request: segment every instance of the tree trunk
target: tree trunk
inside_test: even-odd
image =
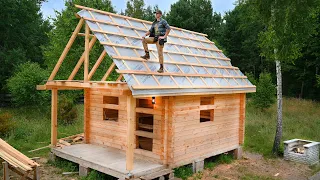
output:
[[[304,84],[305,81],[306,67],[304,67],[304,71],[302,77],[301,90],[300,89],[299,99],[302,99],[303,98],[304,86],[305,82]]]
[[[278,60],[276,60],[276,65],[277,83],[277,124],[276,133],[274,141],[273,149],[272,151],[274,155],[278,155],[279,152],[282,135],[282,79],[281,66],[281,62]],[[275,53],[277,53],[277,52],[275,49]]]

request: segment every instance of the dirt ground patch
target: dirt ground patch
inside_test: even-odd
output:
[[[312,169],[307,165],[291,162],[286,161],[280,158],[274,159],[266,159],[262,157],[262,155],[245,152],[242,160],[237,160],[230,164],[219,164],[212,170],[207,169],[202,172],[204,173],[198,173],[194,175],[190,179],[214,179],[237,180],[271,180],[275,179],[294,180],[301,180],[308,179],[312,174]]]
[[[214,167],[213,170],[207,169],[200,173],[197,173],[188,179],[191,180],[201,179],[205,180],[209,179],[232,180],[276,180],[280,179],[289,180],[304,180],[309,178],[312,174],[312,169],[307,165],[286,161],[280,158],[274,159],[266,159],[262,157],[262,155],[246,152],[243,154],[243,159],[234,161],[230,164],[220,164]],[[81,178],[77,175],[62,175],[63,170],[51,165],[47,163],[47,159],[41,158],[38,162],[40,163],[41,179],[48,180],[76,180]],[[13,176],[12,179],[19,179]]]
[[[48,160],[44,158],[41,158],[39,162],[41,166],[40,167],[41,175],[41,179],[46,180],[75,180],[79,178],[79,176],[77,175],[62,175],[63,171],[63,170],[60,169],[47,163]]]

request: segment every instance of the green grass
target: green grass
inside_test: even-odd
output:
[[[219,164],[228,164],[232,163],[234,159],[232,155],[228,154],[222,154],[206,159],[205,161],[204,168],[207,169],[212,170]],[[192,176],[193,176],[193,174],[192,165],[190,164],[191,165],[182,166],[178,168],[174,169],[174,172],[175,176],[184,180]],[[194,177],[194,179],[201,179],[203,175],[202,172],[197,172]]]
[[[16,125],[13,131],[3,138],[11,145],[23,153],[30,157],[41,156],[45,156],[49,153],[49,148],[42,150],[30,153],[28,151],[38,148],[46,146],[50,144],[51,132],[50,107],[43,108],[35,107],[24,107],[20,108],[1,108],[0,113],[7,112],[11,114]],[[83,132],[83,105],[77,105],[78,116],[78,120],[72,125],[65,126],[61,125],[58,125],[58,138],[60,138],[76,134]]]
[[[228,164],[232,163],[234,159],[232,155],[230,154],[222,154],[220,155],[219,155],[209,158],[205,160],[204,168],[206,169],[213,170],[215,166],[216,167],[219,164]]]
[[[93,170],[91,171],[90,172],[87,177],[82,177],[81,180],[112,180],[117,179],[113,177],[105,174],[98,171]]]
[[[78,164],[74,163],[58,157],[56,157],[54,161],[48,161],[48,165],[49,164],[53,166],[58,167],[61,171],[58,173],[69,172],[77,172],[79,171],[79,167]]]
[[[309,100],[302,100],[291,98],[284,98],[283,103],[283,134],[282,141],[297,138],[310,140],[319,141],[320,137],[320,104]],[[253,107],[250,102],[247,103],[246,120],[245,138],[244,149],[250,151],[260,153],[267,157],[272,157],[272,149],[275,133],[277,117],[277,105],[275,104],[264,112],[259,111]],[[281,143],[281,150],[283,150],[283,143]]]
[[[175,177],[182,178],[180,179],[186,180],[187,178],[192,176],[193,174],[192,166],[190,165],[185,165],[187,166],[182,166],[174,169],[174,173]]]
[[[57,157],[56,157],[55,161],[48,161],[48,164],[56,167],[59,168],[60,171],[56,172],[60,174],[61,174],[64,172],[77,172],[79,171],[79,167],[78,164],[74,163],[64,159]],[[114,180],[115,178],[111,176],[105,174],[95,170],[91,170],[88,175],[87,177],[82,177],[79,179],[84,180]]]

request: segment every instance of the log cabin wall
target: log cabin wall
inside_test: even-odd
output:
[[[114,89],[106,89],[92,88],[88,90],[87,95],[85,95],[85,106],[87,110],[85,125],[85,133],[86,139],[89,139],[87,143],[106,146],[113,147],[118,149],[125,150],[126,148],[127,124],[127,97],[132,93],[128,90]]]
[[[116,148],[122,150],[126,150],[127,132],[127,98],[131,96],[131,91],[127,89],[106,89],[93,88],[85,90],[85,135],[86,143]],[[164,135],[167,131],[164,128],[164,106],[162,102],[162,97],[156,97],[156,104],[152,105],[152,98],[135,99],[137,103],[136,110],[136,115],[137,119],[136,124],[136,133],[135,154],[139,156],[143,156],[151,160],[162,163],[167,159],[164,155]],[[142,126],[146,127],[151,130],[152,134],[150,135],[145,128],[140,128],[139,117],[143,116],[152,116],[153,119],[152,126],[146,126],[142,124]],[[152,136],[151,140],[151,144],[147,144],[143,139],[139,145],[139,139],[145,138]],[[148,148],[149,145],[151,150],[145,150],[141,148]]]
[[[170,141],[172,149],[170,153],[173,160],[170,164],[171,167],[175,167],[191,163],[198,159],[205,158],[229,151],[237,148],[241,144],[243,143],[244,121],[245,94],[230,94],[228,95],[200,96],[180,96],[174,97],[171,109],[172,115],[172,131],[171,133],[172,137]]]
[[[139,128],[139,114],[148,114],[153,116],[152,135],[152,151],[145,150],[139,147],[139,137],[148,136],[143,133],[136,133],[135,154],[143,156],[155,161],[175,167],[191,163],[198,159],[209,157],[235,149],[243,142],[245,112],[245,94],[231,94],[227,95],[189,96],[161,97],[157,97],[155,105],[151,108],[146,106],[150,106],[151,97],[148,101],[149,105],[143,104],[147,101],[137,99],[136,114],[137,118],[136,131],[145,130]],[[117,149],[126,150],[127,125],[127,98],[131,96],[130,90],[108,89],[103,89],[93,88],[85,91],[85,106],[87,110],[85,117],[85,138],[87,143],[117,148]],[[117,109],[117,114],[113,111]]]

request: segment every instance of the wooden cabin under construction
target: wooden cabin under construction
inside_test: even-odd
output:
[[[159,67],[157,51],[155,45],[149,45],[151,60],[140,59],[140,55],[144,54],[141,38],[151,26],[151,22],[124,16],[76,5],[80,10],[77,15],[79,19],[79,23],[75,29],[67,45],[45,85],[38,85],[38,90],[52,90],[52,135],[51,139],[52,151],[55,155],[69,160],[78,163],[82,172],[86,172],[88,168],[97,170],[121,179],[128,179],[132,178],[149,179],[170,173],[172,168],[192,163],[196,164],[209,157],[241,148],[244,141],[245,107],[246,93],[255,92],[255,88],[237,67],[232,66],[231,61],[204,34],[174,27],[169,34],[168,41],[164,47],[164,61],[165,73],[159,73],[155,72]],[[84,90],[84,143],[69,146],[57,147],[57,101],[58,91],[71,89]],[[85,24],[85,50],[70,76],[67,80],[56,80],[55,77],[75,39],[79,35],[83,35],[80,31]],[[107,55],[111,57],[113,62],[100,81],[90,81],[91,78]],[[90,59],[90,50],[97,39],[104,49],[98,60]],[[79,81],[72,80],[83,63],[84,71],[83,80]],[[120,77],[115,81],[105,81],[115,68]],[[89,69],[89,62],[95,64]]]

